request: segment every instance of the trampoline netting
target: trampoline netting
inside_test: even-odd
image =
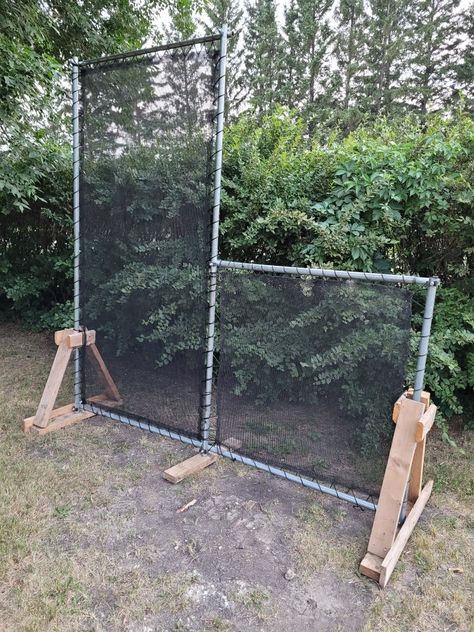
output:
[[[219,41],[196,43],[132,58],[80,66],[81,159],[80,166],[80,323],[89,329],[95,329],[100,350],[122,396],[121,412],[194,436],[199,436],[199,414],[206,334],[208,266],[210,246],[210,197],[213,167],[213,125],[216,107],[216,71]],[[94,371],[84,355],[82,375],[82,395],[85,402],[102,390]]]
[[[390,417],[393,404],[402,391],[406,362],[408,358],[411,314],[411,293],[403,288],[372,283],[296,277],[227,270],[219,273],[220,299],[220,350],[217,400],[218,404],[217,443],[237,445],[239,454],[318,480],[340,485],[371,495],[378,495],[388,454],[393,428]]]

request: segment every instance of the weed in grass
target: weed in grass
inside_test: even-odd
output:
[[[272,612],[270,596],[263,590],[256,588],[244,587],[237,592],[234,596],[234,600],[243,606],[254,616],[261,621],[266,621],[275,613]]]
[[[209,632],[230,632],[231,628],[230,624],[227,620],[223,619],[219,616],[214,616],[209,620],[208,627]]]
[[[60,519],[64,519],[68,517],[70,513],[71,509],[69,506],[65,505],[60,505],[54,508],[54,516]]]
[[[330,467],[328,463],[324,459],[318,458],[319,459],[314,459],[311,466],[314,473],[317,473],[322,470],[326,470]]]
[[[185,546],[185,550],[187,554],[191,559],[195,559],[201,550],[202,548],[201,544],[197,540],[193,538],[187,542]]]

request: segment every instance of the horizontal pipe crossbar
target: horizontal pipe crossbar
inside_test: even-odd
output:
[[[203,43],[208,43],[220,40],[221,34],[219,33],[214,35],[205,37],[192,39],[174,43],[166,44],[144,49],[140,49],[91,59],[71,62],[74,65],[84,66],[103,63],[132,57],[148,55],[158,52],[195,45]]]
[[[280,477],[332,496],[363,508],[376,511],[377,507],[376,504],[368,500],[359,498],[352,494],[346,493],[313,480],[308,479],[274,466],[269,465],[231,451],[225,450],[221,445],[214,445],[208,450],[219,455]]]
[[[131,418],[126,415],[102,408],[101,406],[84,403],[79,407],[83,410],[91,412],[137,428],[155,433],[165,437],[180,441],[198,448],[202,447],[202,441],[188,437],[179,433],[157,426],[151,423]]]
[[[348,271],[331,269],[298,267],[248,263],[223,260],[218,260],[216,265],[220,268],[240,270],[246,270],[262,272],[271,272],[279,274],[304,275],[326,278],[369,281],[375,282],[378,281],[383,282],[413,284],[428,286],[435,286],[439,285],[440,281],[438,277],[422,277],[410,275],[387,274],[379,273]]]
[[[313,480],[308,479],[274,466],[269,465],[227,450],[219,445],[214,445],[209,448],[209,452],[215,453],[228,459],[242,463],[309,488],[329,495],[366,509],[376,510],[376,504],[368,500],[357,497],[353,494],[346,493]],[[155,433],[167,438],[174,439],[201,449],[203,444],[201,440],[191,438],[176,432],[146,422],[131,418],[126,415],[102,408],[101,406],[83,403],[80,410],[88,411],[137,428]]]

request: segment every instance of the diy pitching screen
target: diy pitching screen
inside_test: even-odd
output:
[[[216,85],[219,41],[207,41],[118,60],[80,66],[80,325],[97,330],[97,344],[122,397],[120,412],[190,436],[199,436],[199,415],[206,335],[208,264],[210,249],[210,216],[213,167],[213,132],[216,113]],[[82,363],[82,399],[88,401],[103,389],[86,354]]]
[[[219,361],[217,442],[224,446],[228,445],[242,455],[317,480],[371,495],[378,495],[388,454],[393,428],[391,417],[392,406],[402,391],[409,348],[411,313],[411,293],[403,288],[372,283],[285,276],[226,270],[219,273],[220,299],[220,352]]]

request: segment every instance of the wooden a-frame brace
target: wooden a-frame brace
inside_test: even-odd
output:
[[[359,567],[361,573],[377,581],[381,587],[385,587],[406,544],[431,494],[433,483],[431,479],[422,489],[422,484],[426,439],[427,434],[434,423],[437,407],[430,403],[430,394],[423,391],[420,403],[411,399],[413,391],[409,390],[399,398],[394,407],[393,418],[396,426],[384,476],[367,552]],[[406,519],[400,527],[400,515],[407,488],[408,488],[408,503]]]
[[[54,361],[43,392],[36,414],[23,420],[22,425],[24,431],[44,434],[73,424],[94,416],[95,413],[82,410],[76,410],[74,404],[70,404],[54,409],[53,408],[73,350],[85,346],[97,369],[104,386],[104,392],[89,399],[89,401],[116,406],[121,403],[121,397],[116,385],[113,380],[95,343],[96,339],[96,333],[93,329],[85,332],[78,332],[72,329],[66,329],[55,332],[55,342],[58,347]]]

